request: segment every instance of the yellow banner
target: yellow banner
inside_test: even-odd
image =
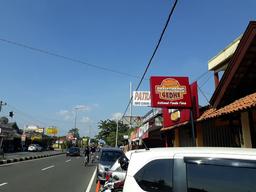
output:
[[[56,128],[46,128],[46,134],[50,135],[54,135],[58,134],[58,129]]]

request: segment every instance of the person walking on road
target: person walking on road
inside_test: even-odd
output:
[[[84,164],[86,164],[90,163],[89,162],[90,157],[89,159],[90,152],[90,148],[88,146],[84,148],[86,149],[84,151],[85,157],[85,161],[88,162]]]

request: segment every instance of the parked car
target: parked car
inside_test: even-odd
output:
[[[134,191],[139,192],[147,191],[152,192],[154,191],[169,192],[173,191],[178,192],[204,192],[208,191],[215,192],[227,192],[225,191],[239,192],[256,191],[256,149],[232,148],[187,148],[159,148],[151,149],[132,154],[129,164],[124,186],[123,191],[128,192]]]
[[[80,156],[80,148],[78,147],[70,147],[66,152],[66,156]]]
[[[120,164],[120,161],[123,156],[122,156],[118,158],[109,170],[109,171],[106,172],[106,180],[107,180],[112,177],[119,178],[117,179],[115,180],[124,180],[126,175],[126,171],[128,171],[123,169],[122,168]],[[133,153],[145,150],[146,149],[142,149],[138,150],[133,150],[126,152],[125,151],[125,156],[129,162],[129,160],[132,154]]]
[[[38,144],[31,144],[30,146],[29,144],[28,151],[30,152],[34,152],[41,151],[44,149]]]
[[[98,180],[102,183],[100,184],[104,184],[104,183],[106,179],[106,171],[108,171],[112,166],[118,158],[124,155],[123,151],[117,148],[102,148],[100,152],[99,161],[97,168],[97,180]]]

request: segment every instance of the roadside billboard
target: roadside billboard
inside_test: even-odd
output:
[[[34,132],[40,133],[44,133],[44,128],[38,128],[34,130],[36,131]]]
[[[133,106],[151,106],[151,104],[150,91],[133,91]]]
[[[192,107],[191,102],[190,90],[189,81],[188,77],[175,77],[157,76],[153,76],[150,78],[151,100],[151,106],[153,107],[170,108],[190,108]]]
[[[51,128],[46,128],[46,134],[51,135],[57,135],[58,133],[58,129],[56,128],[49,127]]]

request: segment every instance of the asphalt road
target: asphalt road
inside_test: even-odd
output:
[[[64,155],[60,155],[39,159],[2,165],[0,167],[0,191],[11,192],[74,192],[90,192],[95,191],[95,178],[93,177],[96,169],[96,165],[89,165],[86,167],[83,166],[83,157],[67,157]],[[88,187],[91,182],[92,186],[90,191]]]

